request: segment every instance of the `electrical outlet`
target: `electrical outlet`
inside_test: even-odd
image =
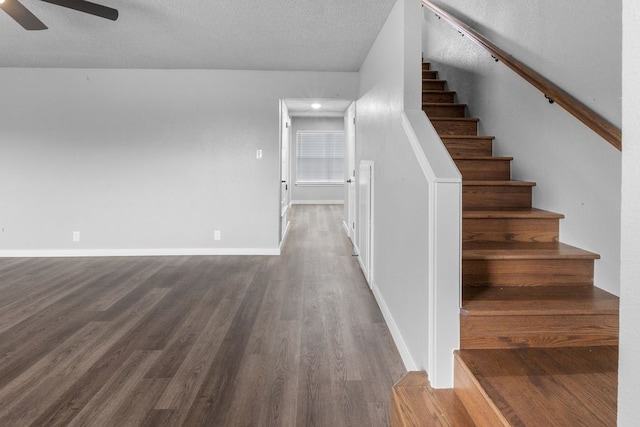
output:
[[[74,231],[72,237],[73,242],[79,242],[80,240],[80,232],[78,231]]]
[[[263,151],[260,149],[258,150],[257,150],[256,154],[256,158],[258,159],[262,159],[263,155]]]
[[[214,233],[214,240],[218,241],[221,240],[221,231],[219,230],[215,230]]]

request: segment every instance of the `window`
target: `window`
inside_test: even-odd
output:
[[[296,167],[296,183],[303,185],[342,185],[344,180],[344,131],[297,131],[297,138]]]

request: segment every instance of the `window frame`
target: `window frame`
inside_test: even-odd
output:
[[[320,186],[324,187],[337,186],[344,186],[344,178],[345,170],[344,165],[345,158],[344,154],[345,146],[345,134],[344,130],[298,130],[296,133],[296,154],[295,158],[296,164],[295,185],[300,186]],[[341,164],[340,171],[340,181],[325,181],[319,180],[315,181],[309,180],[300,180],[300,158],[301,160],[300,152],[301,140],[300,136],[306,134],[325,134],[340,135],[342,136],[341,157],[335,157],[323,156],[322,159],[340,159]],[[331,178],[327,174],[327,179]],[[336,143],[333,140],[332,143]]]

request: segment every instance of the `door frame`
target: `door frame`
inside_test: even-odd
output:
[[[354,101],[349,106],[346,112],[344,129],[345,133],[345,193],[344,197],[345,201],[345,208],[343,226],[348,236],[355,245],[356,239],[357,210],[357,196],[356,145],[356,102]]]
[[[288,218],[288,213],[290,202],[290,192],[291,190],[290,177],[291,170],[290,165],[291,139],[291,120],[286,103],[283,99],[279,99],[279,123],[280,169],[279,175],[280,179],[279,204],[278,202],[279,212],[278,216],[279,220],[279,245],[281,249],[285,239],[290,225]]]
[[[358,236],[358,260],[370,288],[373,288],[374,276],[374,232],[374,208],[375,204],[374,195],[374,162],[369,160],[361,160],[358,169],[358,206],[360,207],[362,197],[364,197],[363,191],[360,187],[363,181],[362,172],[363,167],[369,169],[369,201],[368,208],[369,212],[363,212],[358,208],[359,217],[364,214],[368,217],[368,230],[362,230],[367,225],[360,221],[357,222]],[[366,233],[367,241],[366,248],[367,260],[362,259],[362,233]]]

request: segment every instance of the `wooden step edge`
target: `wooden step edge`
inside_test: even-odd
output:
[[[504,209],[489,209],[463,210],[462,215],[462,219],[561,219],[566,218],[564,214],[533,208],[506,208]]]
[[[456,91],[446,90],[439,90],[427,89],[423,89],[422,92],[424,94],[454,94],[458,93]]]
[[[392,391],[391,414],[391,427],[405,427],[424,426],[471,427],[475,425],[464,407],[452,389],[434,390],[430,385],[426,373],[422,371],[413,371],[408,373],[393,386]]]
[[[462,245],[462,260],[524,260],[563,259],[580,259],[593,260],[600,259],[600,255],[589,251],[559,242],[554,243],[538,242],[517,242],[513,241],[497,242],[474,242],[464,241]]]
[[[450,141],[459,140],[469,139],[482,140],[494,140],[496,136],[478,135],[440,135],[442,140],[452,140]]]
[[[466,316],[521,316],[576,315],[619,315],[619,297],[595,286],[550,286],[533,288],[529,287],[472,287],[464,286],[461,315]]]
[[[466,108],[468,104],[464,103],[438,103],[428,102],[424,102],[422,103],[423,107],[444,107],[459,108],[464,107]]]
[[[535,182],[526,181],[510,180],[463,180],[462,185],[465,186],[502,186],[519,187],[517,186],[526,187],[531,187],[536,186]]]
[[[459,353],[459,351],[454,351],[454,389],[458,397],[464,405],[466,410],[469,414],[477,426],[496,427],[509,427],[510,423],[505,418],[468,367]]]
[[[445,83],[448,81],[444,79],[435,79],[425,78],[423,77],[422,79],[423,83],[426,82],[430,82]],[[439,92],[443,92],[441,91],[436,91]]]
[[[452,156],[452,159],[457,160],[467,160],[480,161],[478,160],[485,161],[512,161],[514,157],[506,156]]]
[[[505,317],[526,316],[531,316],[531,322],[535,322],[535,317],[562,316],[614,316],[619,315],[619,310],[613,307],[600,309],[596,308],[570,307],[571,306],[561,307],[542,307],[534,308],[513,306],[513,307],[498,306],[491,309],[485,309],[471,308],[463,306],[460,310],[461,315],[467,317],[494,317],[501,316]],[[508,323],[510,321],[504,320]]]
[[[479,303],[476,301],[464,301],[460,310],[460,314],[467,317],[524,316],[598,316],[602,315],[609,316],[615,316],[619,315],[619,303],[614,300],[574,301],[567,299],[568,300],[546,301],[483,301]],[[531,322],[535,322],[534,317]]]
[[[432,122],[435,121],[448,121],[467,122],[479,122],[479,118],[459,117],[429,117],[429,118]]]

